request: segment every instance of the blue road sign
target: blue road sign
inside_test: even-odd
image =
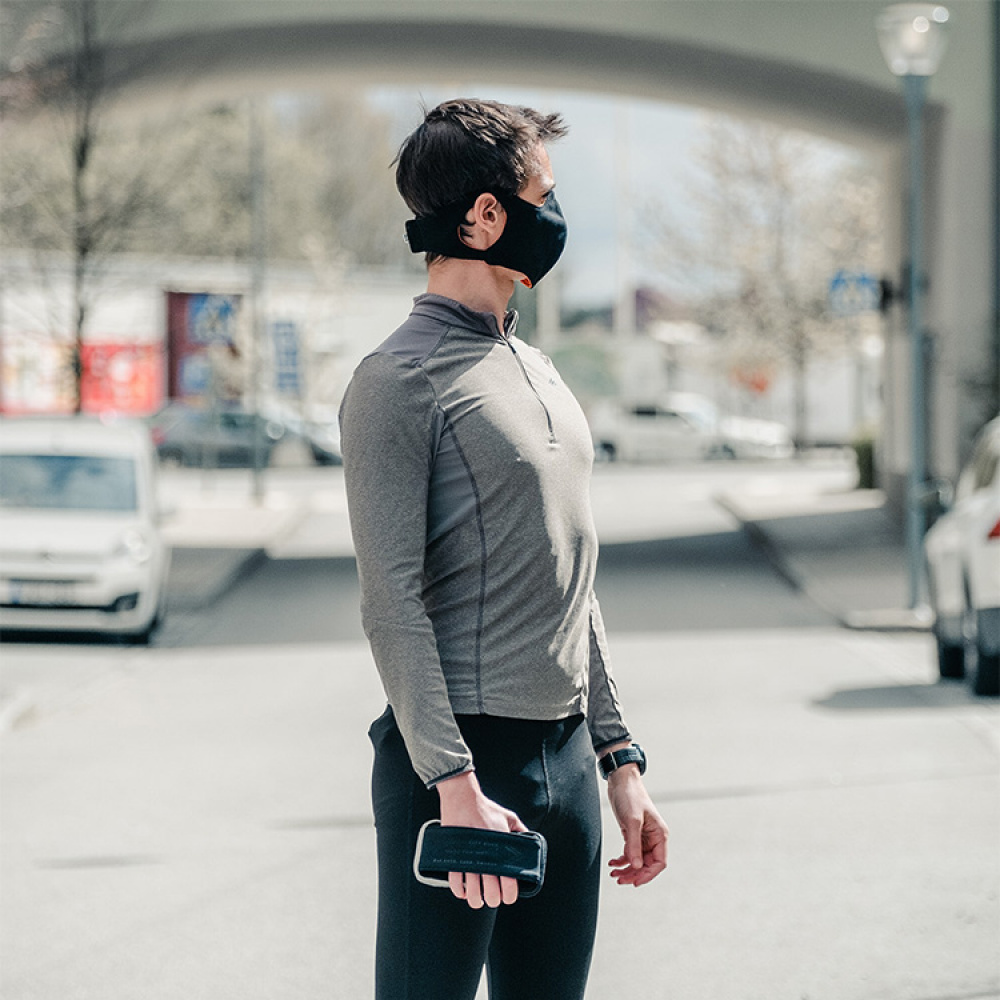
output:
[[[831,311],[838,316],[847,317],[878,310],[880,297],[880,287],[878,279],[873,275],[862,272],[854,272],[842,269],[836,272],[829,284],[829,302]]]
[[[301,390],[300,379],[300,357],[298,331],[295,322],[284,320],[272,322],[271,326],[275,355],[275,368],[276,388],[279,393],[290,396],[298,396]]]

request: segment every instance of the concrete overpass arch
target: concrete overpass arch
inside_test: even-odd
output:
[[[481,82],[525,89],[546,88],[583,91],[680,103],[771,119],[853,145],[880,150],[902,141],[905,120],[901,98],[891,85],[879,86],[842,74],[687,41],[623,36],[618,30],[586,31],[567,25],[528,26],[518,23],[483,23],[466,20],[330,21],[321,22],[235,25],[195,34],[186,32],[123,46],[118,53],[124,79],[129,80],[135,100],[174,99],[179,92],[191,100],[228,98],[272,90],[319,89],[332,84],[358,85]]]

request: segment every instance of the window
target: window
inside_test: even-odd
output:
[[[133,511],[137,509],[136,469],[134,459],[123,457],[65,455],[18,455],[0,455],[0,507],[11,509],[87,510],[96,511]]]

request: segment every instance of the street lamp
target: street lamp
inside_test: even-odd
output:
[[[886,8],[877,20],[878,41],[891,73],[902,78],[907,111],[909,144],[908,234],[909,246],[909,266],[907,280],[908,326],[911,360],[911,453],[907,490],[906,535],[910,609],[916,609],[922,604],[922,546],[925,522],[926,459],[925,420],[925,362],[922,311],[922,251],[924,180],[923,176],[924,156],[923,119],[927,81],[936,71],[945,47],[945,27],[950,16],[946,7],[930,3],[901,3]]]

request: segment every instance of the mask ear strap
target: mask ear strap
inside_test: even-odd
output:
[[[406,238],[412,252],[432,252],[468,259],[481,259],[480,252],[466,246],[460,239],[457,232],[474,200],[475,196],[467,195],[439,209],[432,215],[420,216],[406,222]]]
[[[480,193],[492,193],[508,211],[508,197],[498,191],[487,189],[487,191],[467,194],[431,215],[417,217],[406,222],[406,239],[412,253],[433,252],[456,258],[474,260],[485,260],[487,251],[479,250],[467,246],[459,237],[457,231]]]
[[[467,246],[459,238],[457,233],[462,217],[443,218],[441,214],[413,219],[406,222],[406,236],[411,252],[433,252],[464,259],[483,259],[484,252]]]

